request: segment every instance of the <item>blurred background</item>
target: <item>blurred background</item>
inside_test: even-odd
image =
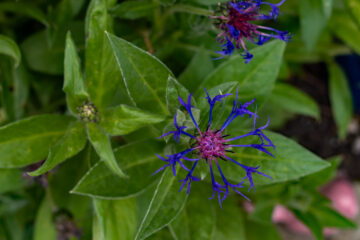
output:
[[[271,129],[293,139],[312,152],[332,163],[332,170],[322,174],[316,189],[329,199],[336,210],[355,223],[360,224],[359,208],[360,192],[360,0],[288,0],[280,7],[281,13],[275,22],[270,20],[266,25],[291,32],[293,37],[286,47],[280,71],[274,90],[261,111],[270,114]],[[65,95],[63,91],[64,53],[66,32],[70,31],[82,59],[86,45],[85,20],[89,4],[89,0],[0,0],[0,126],[31,116],[46,113],[67,113]],[[108,0],[108,14],[112,24],[108,30],[158,57],[171,69],[180,82],[187,82],[191,88],[191,79],[202,79],[224,60],[211,60],[219,56],[214,52],[222,49],[215,39],[219,31],[209,17],[217,7],[218,0],[134,0],[122,1]],[[41,163],[11,172],[4,171],[0,173],[0,239],[44,239],[38,232],[51,226],[55,226],[59,239],[92,239],[92,214],[90,200],[86,197],[74,196],[68,193],[85,172],[71,169],[71,163],[66,162],[56,169],[38,177],[31,177],[25,173],[37,169]],[[262,229],[250,228],[255,232],[274,227],[278,230],[270,239],[315,239],[310,232],[282,203],[279,196],[276,200],[264,198],[252,204],[245,204],[241,206],[251,219],[265,224]],[[325,239],[360,240],[360,228],[345,221],[332,224],[338,228],[325,229]],[[293,200],[298,204],[306,204],[313,199],[313,195],[301,194],[294,189],[303,188],[309,190],[313,180],[295,181],[286,184],[287,193],[297,192]],[[56,211],[48,212],[43,200],[46,191],[51,191],[57,206]],[[266,196],[267,191],[277,191],[270,188],[259,189],[259,196]],[[252,236],[245,239],[264,239],[259,236]],[[15,54],[8,51],[10,47],[16,48]],[[313,226],[311,232],[322,231]]]

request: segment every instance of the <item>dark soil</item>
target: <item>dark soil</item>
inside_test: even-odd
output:
[[[288,121],[285,125],[279,132],[289,137],[296,139],[300,144],[321,157],[325,159],[339,155],[343,155],[343,161],[340,167],[350,179],[356,180],[360,180],[360,155],[355,146],[356,139],[360,142],[360,121],[359,117],[355,118],[353,124],[354,128],[344,140],[339,140],[335,123],[332,114],[328,92],[328,74],[325,64],[311,64],[303,66],[304,74],[301,76],[295,76],[290,79],[289,83],[295,86],[309,95],[318,102],[321,109],[321,121],[319,122],[311,117],[300,116]]]

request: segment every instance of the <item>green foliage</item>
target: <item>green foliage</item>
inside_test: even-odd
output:
[[[270,98],[270,102],[276,106],[293,113],[301,114],[313,117],[319,120],[320,116],[320,112],[319,107],[315,101],[310,97],[296,88],[291,86],[287,84],[282,83],[280,84],[276,84],[274,89]]]
[[[71,38],[71,34],[69,33],[67,34],[64,61],[64,84],[63,89],[66,94],[67,98],[67,103],[72,112],[75,113],[77,112],[76,107],[80,106],[81,104],[89,98],[82,75],[81,70],[81,64],[77,54],[75,44]]]
[[[0,54],[4,54],[9,56],[12,57],[14,61],[16,66],[17,66],[20,64],[21,58],[21,54],[19,49],[16,43],[11,39],[5,36],[1,35],[0,36]]]
[[[152,55],[130,43],[122,39],[109,34],[107,35],[112,47],[125,83],[126,88],[131,99],[134,104],[139,107],[151,111],[162,114],[167,114],[168,112],[165,103],[165,88],[168,77],[172,75],[171,71],[162,63]],[[141,66],[147,66],[145,68]]]
[[[60,115],[40,115],[9,124],[1,128],[0,129],[0,150],[1,156],[0,163],[0,167],[5,168],[13,168],[25,166],[32,163],[40,161],[46,157],[51,147],[65,134],[70,123],[74,121],[72,117]]]
[[[102,114],[99,124],[104,128],[104,130],[112,135],[123,135],[127,134],[144,126],[151,124],[155,124],[164,121],[164,116],[144,111],[136,108],[123,105],[119,105],[119,106],[111,108],[106,109]]]
[[[329,93],[332,107],[334,116],[338,129],[338,133],[341,138],[345,138],[347,131],[352,115],[353,110],[352,105],[351,95],[345,74],[343,72],[339,66],[334,63],[330,64],[329,63],[330,84]]]
[[[348,126],[353,114],[351,95],[345,74],[335,62],[335,56],[360,51],[360,6],[356,0],[316,0],[285,1],[281,7],[282,13],[275,24],[293,33],[293,39],[286,44],[279,40],[273,40],[261,46],[249,44],[249,50],[255,57],[246,65],[238,52],[221,60],[213,60],[220,48],[215,39],[218,34],[211,17],[219,0],[70,0],[35,0],[30,3],[19,1],[0,2],[0,126],[0,239],[58,239],[61,233],[61,227],[72,226],[74,231],[71,239],[77,239],[75,229],[82,233],[81,239],[106,240],[180,240],[184,239],[237,240],[277,240],[281,238],[271,219],[274,207],[280,203],[291,210],[312,232],[316,239],[323,239],[323,227],[354,228],[355,224],[333,209],[330,202],[317,191],[336,176],[341,157],[325,161],[292,139],[270,131],[264,132],[274,143],[273,158],[253,148],[233,149],[232,159],[253,167],[261,166],[260,170],[273,179],[254,174],[256,193],[246,191],[249,185],[239,190],[253,200],[254,212],[249,213],[243,210],[243,199],[231,191],[220,209],[216,198],[208,200],[212,195],[208,162],[200,161],[194,175],[201,177],[202,182],[193,182],[189,196],[179,189],[186,172],[176,168],[177,176],[173,176],[172,168],[151,175],[167,163],[157,158],[184,150],[194,143],[187,137],[182,137],[176,145],[171,135],[157,139],[163,133],[174,131],[173,116],[177,114],[177,123],[192,134],[197,134],[190,117],[178,101],[179,96],[185,100],[193,92],[193,114],[201,129],[206,128],[209,110],[204,87],[211,97],[220,94],[233,93],[229,97],[215,104],[213,126],[220,126],[231,111],[234,97],[238,88],[240,103],[256,99],[258,118],[257,126],[262,126],[270,115],[270,127],[281,128],[286,120],[299,114],[314,118],[321,124],[319,102],[291,84],[292,80],[307,78],[302,63],[327,62],[329,76],[329,93],[332,111],[340,138],[345,138]],[[230,183],[240,183],[246,175],[243,169],[236,167],[228,161],[218,161]],[[243,118],[231,123],[227,131],[230,135],[241,134],[252,127],[252,119]],[[240,139],[247,144],[256,143],[251,139]],[[59,221],[63,216],[67,223]]]
[[[109,168],[110,169],[119,176],[122,177],[126,177],[125,173],[123,172],[116,161],[112,148],[111,143],[109,137],[100,127],[93,123],[89,123],[87,126],[87,132],[89,140],[100,157]]]

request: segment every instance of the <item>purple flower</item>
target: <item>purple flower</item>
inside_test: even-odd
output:
[[[229,193],[230,188],[248,200],[250,200],[238,190],[243,187],[244,182],[248,180],[250,186],[249,191],[255,188],[252,176],[255,173],[271,179],[272,178],[258,170],[260,166],[254,167],[244,165],[231,158],[229,155],[234,152],[229,148],[253,148],[263,152],[273,157],[273,154],[267,149],[270,148],[276,149],[274,145],[268,137],[264,134],[263,130],[267,128],[269,120],[265,126],[260,127],[256,127],[256,120],[258,117],[255,109],[254,112],[248,109],[254,104],[255,100],[241,104],[238,100],[238,89],[236,95],[231,113],[219,130],[211,129],[211,123],[214,107],[217,102],[221,102],[223,98],[227,97],[232,94],[217,95],[213,99],[205,89],[206,95],[210,108],[208,125],[205,131],[201,131],[197,123],[192,115],[191,94],[186,104],[179,96],[180,103],[185,107],[198,131],[196,134],[192,135],[184,131],[184,127],[178,127],[176,120],[176,114],[174,122],[176,130],[162,135],[163,136],[174,134],[174,140],[179,141],[180,136],[183,135],[191,138],[194,143],[191,148],[181,152],[172,155],[168,155],[164,158],[158,155],[159,158],[167,163],[153,174],[155,174],[161,171],[167,167],[171,167],[173,171],[173,175],[176,176],[176,163],[188,172],[185,178],[179,181],[182,182],[180,192],[187,184],[187,193],[190,192],[191,183],[194,181],[200,181],[201,179],[193,175],[193,173],[199,161],[205,161],[208,163],[211,175],[211,180],[213,192],[211,200],[216,194],[220,204],[225,200]],[[253,129],[246,134],[230,138],[229,135],[224,135],[223,133],[228,125],[229,126],[235,118],[247,116],[253,119]],[[233,184],[227,180],[219,164],[220,159],[225,161],[234,163],[239,166],[244,170],[245,174],[240,183]],[[251,136],[255,136],[259,139],[258,143],[248,144],[237,144],[232,142]],[[216,180],[213,167],[215,164],[221,177],[221,181]],[[193,162],[192,166],[190,170],[186,167],[183,161]],[[185,155],[190,154],[196,155],[196,158],[190,158]]]
[[[227,55],[231,55],[235,48],[239,49],[243,48],[244,53],[240,55],[244,58],[245,63],[249,63],[253,56],[247,49],[245,39],[258,45],[262,45],[272,38],[279,39],[285,41],[290,41],[291,35],[286,31],[281,31],[268,27],[255,24],[254,21],[258,21],[276,19],[280,13],[279,7],[286,1],[283,0],[276,4],[260,1],[262,0],[233,0],[219,5],[219,11],[220,15],[212,16],[212,18],[216,19],[220,30],[221,31],[217,37],[217,40],[222,43],[223,51],[217,52],[223,56],[215,59],[220,59]],[[271,10],[267,15],[260,12],[261,5],[266,5],[270,6]]]

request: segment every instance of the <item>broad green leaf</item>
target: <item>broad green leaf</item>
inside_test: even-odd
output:
[[[209,72],[213,71],[214,67],[214,66],[213,62],[208,54],[204,51],[198,51],[194,56],[189,64],[185,70],[179,77],[179,82],[192,92],[193,91],[197,88],[197,84],[205,78]]]
[[[273,212],[276,202],[269,199],[263,198],[261,198],[257,200],[256,204],[254,204],[254,211],[249,214],[249,219],[260,223],[268,224],[272,224],[272,218]]]
[[[83,0],[59,0],[53,11],[50,12],[49,17],[52,24],[50,26],[47,30],[49,45],[51,47],[56,43],[58,39],[62,39],[64,41],[66,33],[71,27],[73,24],[72,22],[75,16],[77,15],[85,1]],[[82,34],[84,29],[81,29]],[[75,33],[75,31],[72,32]]]
[[[37,20],[46,26],[50,26],[47,18],[45,14],[37,7],[33,5],[25,3],[26,2],[9,2],[11,1],[7,2],[0,3],[0,12],[4,11],[8,12],[12,12],[12,13],[25,15]]]
[[[334,34],[346,44],[350,46],[356,53],[360,54],[360,34],[359,27],[347,12],[336,12],[332,18],[329,24],[329,26]]]
[[[88,137],[94,148],[99,156],[105,163],[109,169],[113,171],[113,173],[114,173],[121,177],[126,177],[125,173],[122,171],[120,167],[116,161],[111,145],[111,143],[109,137],[97,124],[93,123],[89,122],[91,123],[88,123],[87,128]]]
[[[194,2],[199,3],[205,5],[216,5],[216,4],[225,2],[228,0],[191,0]]]
[[[198,84],[197,93],[198,95],[203,94],[203,87],[210,89],[220,84],[224,84],[237,83],[239,86],[239,100],[251,100],[256,97],[258,106],[272,90],[280,68],[282,60],[282,56],[286,45],[283,41],[274,41],[254,49],[251,52],[254,56],[252,60],[249,64],[244,64],[243,59],[239,56],[234,57],[226,61],[213,71],[209,75],[203,82]]]
[[[0,195],[0,216],[7,215],[11,215],[18,211],[20,209],[24,207],[28,202],[26,199],[20,198],[16,195],[8,194],[10,195]]]
[[[165,228],[164,228],[158,231],[154,234],[147,238],[145,239],[148,240],[177,240],[177,239],[173,237],[168,227],[167,227]]]
[[[265,224],[257,222],[252,221],[247,219],[245,223],[246,236],[245,240],[260,240],[258,239],[265,240],[280,240],[282,239],[280,235],[277,230],[276,226],[273,224]]]
[[[22,216],[18,213],[14,213],[16,214],[10,214],[2,217],[1,219],[2,225],[0,228],[0,238],[2,239],[9,240],[7,239],[16,240],[22,240],[25,238],[26,224],[25,224],[23,219],[21,219]]]
[[[291,209],[295,216],[308,227],[313,234],[316,240],[322,240],[324,239],[323,232],[323,227],[317,219],[312,213],[308,212],[302,212],[298,210],[294,209]]]
[[[56,240],[57,236],[57,234],[55,226],[53,222],[53,211],[52,207],[51,198],[49,194],[46,194],[41,204],[36,216],[35,223],[34,236],[33,240]]]
[[[347,79],[341,68],[335,63],[332,63],[327,66],[329,67],[330,83],[329,92],[332,109],[335,121],[338,129],[338,133],[340,138],[344,138],[347,133],[348,126],[351,120],[353,111],[352,104],[352,99],[351,94],[347,80]]]
[[[323,10],[324,14],[327,19],[330,18],[333,8],[334,2],[334,0],[322,0]]]
[[[107,35],[112,47],[125,83],[128,93],[133,102],[137,107],[161,114],[168,114],[165,97],[166,91],[166,84],[168,77],[173,75],[172,74],[169,69],[161,62],[156,58],[147,52],[126,41],[111,34],[107,33]]]
[[[167,82],[166,95],[166,100],[168,109],[171,114],[175,114],[176,111],[179,107],[179,96],[186,101],[187,101],[187,99],[190,94],[188,90],[180,83],[174,78],[170,75]]]
[[[100,227],[100,231],[101,238],[98,240],[133,240],[135,236],[136,231],[137,219],[137,207],[135,198],[128,198],[130,199],[118,200],[106,200],[94,199],[94,206],[96,215],[99,222]]]
[[[122,85],[121,74],[117,67],[117,64],[110,45],[106,37],[105,31],[112,31],[112,24],[113,20],[107,11],[107,0],[91,0],[87,13],[86,20],[86,36],[87,34],[85,57],[86,82],[89,95],[91,100],[99,109],[103,109],[111,104],[117,91],[119,91],[121,83]]]
[[[68,125],[75,119],[71,117],[59,115],[39,115],[15,122],[0,128],[0,167],[5,168],[12,168],[25,166],[44,159],[47,155],[50,149],[67,131]]]
[[[52,169],[57,165],[61,163],[80,152],[85,146],[86,142],[86,136],[84,123],[80,122],[76,122],[71,126],[69,128],[65,135],[50,149],[49,155],[44,164],[38,169],[28,174],[32,176],[38,176]]]
[[[216,231],[214,237],[215,240],[245,240],[244,214],[239,205],[236,199],[232,198],[228,198],[224,204],[223,209],[217,208],[216,215]]]
[[[0,183],[1,181],[0,190],[0,194],[8,191],[15,190],[16,190],[25,186],[26,182],[24,180],[21,170],[17,169],[0,169]]]
[[[76,107],[79,107],[84,101],[88,100],[88,93],[87,93],[84,81],[81,70],[81,63],[76,51],[76,47],[71,37],[70,31],[68,32],[66,40],[65,54],[64,65],[64,84],[63,89],[66,94],[67,102],[68,106],[75,115],[77,112]]]
[[[151,17],[153,13],[153,12],[157,6],[157,4],[151,0],[145,0],[143,1],[128,1],[122,2],[120,3],[110,10],[112,14],[113,14],[117,17],[124,19],[138,19],[144,17]]]
[[[14,60],[16,67],[20,64],[21,58],[21,53],[19,48],[15,41],[14,41],[10,38],[4,35],[0,35],[0,54],[3,54],[9,56]]]
[[[343,228],[356,228],[357,225],[352,221],[343,216],[339,213],[333,209],[327,206],[323,206],[315,205],[311,210],[311,211],[318,220],[322,226],[328,227]]]
[[[310,52],[313,50],[327,22],[327,18],[324,12],[325,0],[300,0],[300,18],[301,28],[302,40],[304,41],[307,51]],[[328,10],[327,13],[328,15]]]
[[[179,185],[171,170],[170,169],[166,169],[157,185],[150,202],[148,206],[145,206],[146,210],[145,214],[142,219],[136,234],[135,240],[140,240],[144,239],[148,237],[157,231],[161,229],[172,222],[175,218],[182,210],[185,204],[188,195],[184,192],[179,194],[178,189]]]
[[[203,16],[211,16],[215,13],[211,10],[209,10],[204,8],[196,7],[192,5],[180,4],[176,4],[170,9],[174,12],[182,12],[190,14],[198,15]]]
[[[152,140],[144,140],[136,142],[117,148],[114,153],[118,163],[121,164],[129,177],[128,179],[119,178],[110,171],[103,162],[99,162],[92,168],[84,176],[73,189],[71,193],[79,194],[96,198],[109,199],[119,199],[129,197],[138,194],[157,180],[156,176],[150,176],[164,164],[155,154],[162,151],[163,146],[160,142]]]
[[[200,184],[194,186],[194,184],[191,189],[191,196],[187,202],[184,208],[181,212],[176,218],[170,225],[171,232],[175,235],[177,240],[212,240],[210,239],[220,240],[214,236],[217,229],[216,226],[216,214],[215,209],[210,200],[203,197],[207,195],[211,196],[211,192],[207,193],[204,189],[204,185],[200,186]],[[183,190],[185,193],[187,185],[186,184]]]
[[[345,0],[345,2],[349,10],[352,14],[353,18],[354,17],[358,24],[359,29],[360,27],[360,2],[357,0]]]
[[[9,59],[0,59],[0,66],[1,70],[0,74],[2,79],[2,103],[7,115],[7,120],[12,121],[17,120],[23,117],[25,108],[26,107],[30,89],[29,88],[31,77],[30,73],[27,70],[22,63],[16,68],[13,65]]]
[[[229,154],[229,157],[245,165],[254,167],[261,166],[258,170],[272,177],[272,180],[257,174],[253,174],[254,184],[257,185],[270,184],[299,179],[299,178],[321,170],[329,166],[329,163],[321,159],[292,140],[285,137],[279,134],[267,131],[265,131],[266,136],[269,137],[276,147],[276,151],[270,150],[275,156],[275,158],[272,157],[252,148],[233,148],[234,154]],[[220,163],[226,177],[237,182],[246,175],[243,169],[230,161]],[[231,143],[237,143],[235,141]]]
[[[308,189],[313,188],[317,188],[324,185],[329,182],[336,177],[337,173],[337,170],[339,166],[341,161],[341,157],[334,157],[328,160],[328,162],[332,165],[320,171],[307,176],[302,179],[301,180],[301,185]]]
[[[63,38],[57,38],[51,46],[48,41],[48,36],[46,31],[42,31],[33,34],[28,37],[24,41],[21,46],[23,51],[23,56],[30,69],[38,72],[55,75],[59,75],[63,74],[64,51],[64,47]]]
[[[112,135],[125,135],[146,125],[158,123],[164,120],[164,116],[144,111],[136,108],[124,105],[120,105],[113,108],[109,108],[105,110],[101,113],[100,121],[99,125],[103,127],[105,131]]]
[[[96,215],[93,216],[92,234],[92,240],[104,240],[104,237],[103,232],[101,228],[100,221]]]
[[[270,98],[270,102],[276,106],[284,109],[292,113],[296,113],[305,115],[313,117],[319,120],[320,116],[320,112],[318,104],[310,97],[306,94],[294,87],[290,85],[282,83],[278,83],[280,84],[276,84],[272,94]]]

